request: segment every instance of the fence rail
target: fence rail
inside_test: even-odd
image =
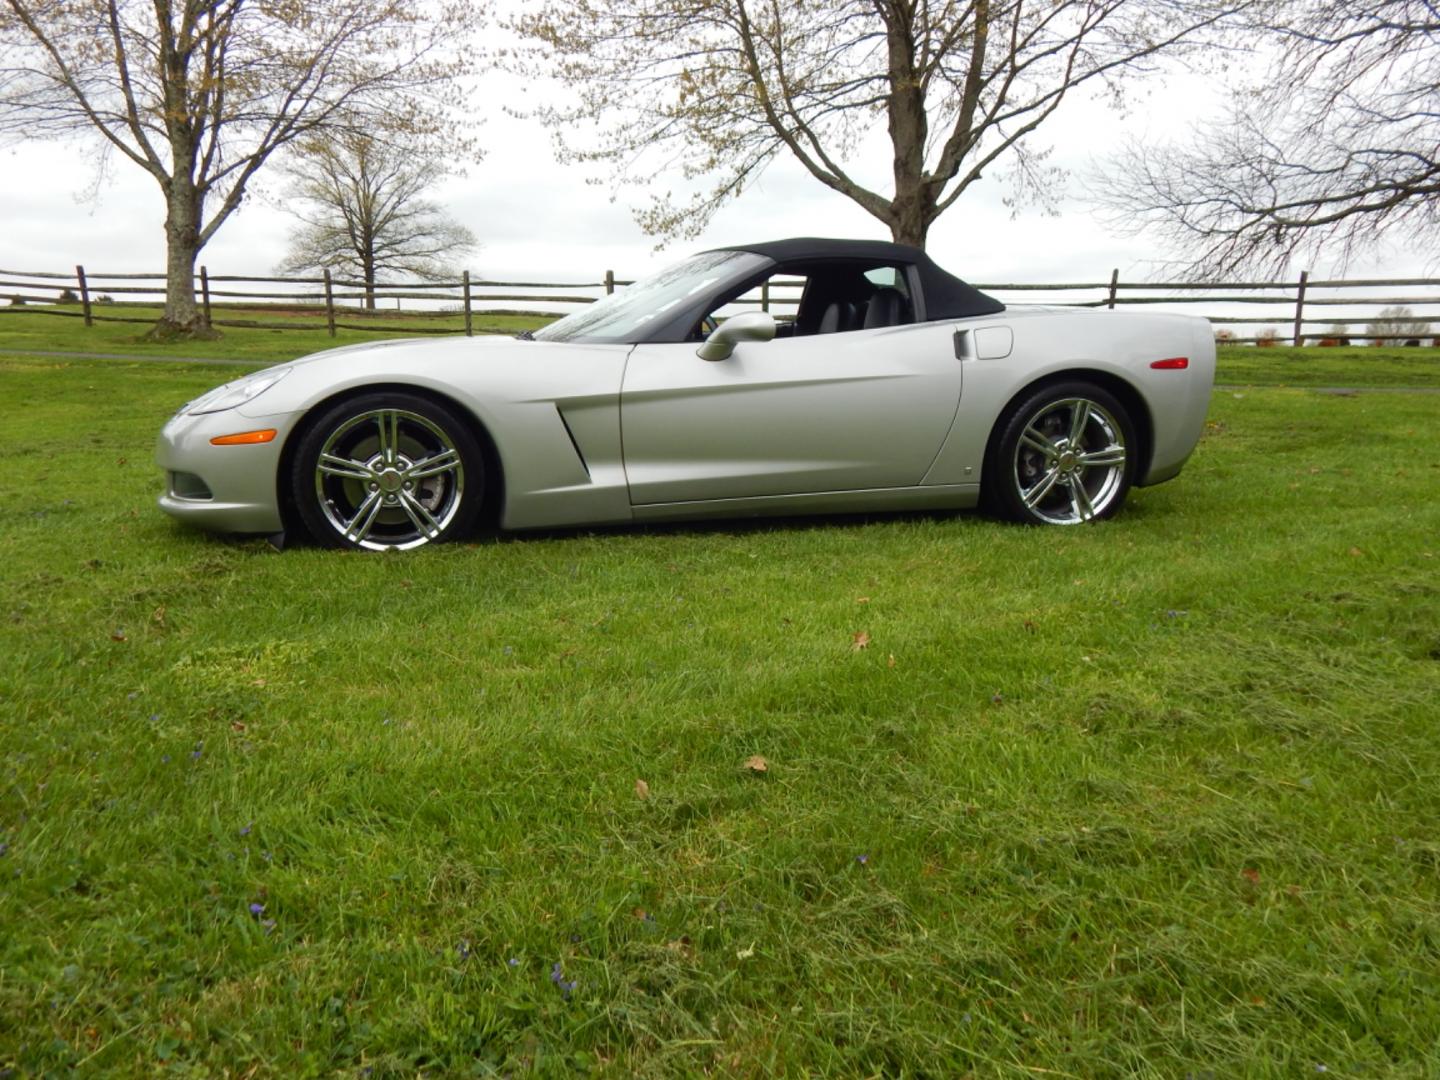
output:
[[[1048,283],[1020,282],[977,283],[977,287],[1002,299],[1021,304],[1051,298],[1071,306],[1114,309],[1129,306],[1159,306],[1192,312],[1195,305],[1208,305],[1200,314],[1218,327],[1217,338],[1240,343],[1287,341],[1297,347],[1308,341],[1334,342],[1354,336],[1374,341],[1414,341],[1432,336],[1432,324],[1440,322],[1440,278],[1310,280],[1306,271],[1292,281],[1228,282],[1125,282],[1115,269],[1106,280]],[[332,337],[341,329],[365,332],[476,333],[475,314],[558,314],[592,302],[630,283],[607,270],[595,280],[540,281],[494,280],[465,273],[456,281],[400,281],[375,284],[330,275],[285,277],[210,274],[203,266],[194,282],[205,320],[215,327],[253,327],[325,331]],[[125,313],[125,305],[163,303],[165,274],[94,272],[77,265],[73,272],[0,270],[0,304],[30,314],[83,319],[87,327],[101,322],[148,323],[154,320]],[[798,306],[803,279],[774,279],[733,302],[786,316]],[[1375,327],[1394,331],[1350,334],[1349,328],[1375,326],[1382,307],[1418,308],[1404,326],[1392,321]],[[413,324],[399,327],[390,319],[359,323],[355,318],[374,306],[392,303]],[[463,316],[464,327],[423,325],[427,320]],[[1405,289],[1405,295],[1373,295],[1383,289]],[[1254,307],[1275,311],[1273,316],[1256,315]],[[1255,330],[1246,336],[1231,327]]]

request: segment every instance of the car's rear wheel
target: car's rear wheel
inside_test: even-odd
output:
[[[308,424],[293,459],[290,481],[294,504],[308,531],[322,545],[373,550],[405,550],[466,535],[473,527],[481,508],[484,484],[484,457],[473,433],[452,410],[417,394],[375,393],[352,398],[328,408]]]
[[[987,503],[1012,520],[1035,524],[1072,525],[1112,517],[1122,506],[1134,479],[1137,442],[1134,425],[1122,403],[1100,386],[1078,381],[1046,385],[1017,404],[1002,420],[998,438],[987,461],[984,480]]]

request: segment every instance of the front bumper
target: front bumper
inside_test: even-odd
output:
[[[177,519],[205,530],[234,533],[274,533],[282,530],[277,481],[282,450],[301,413],[250,417],[236,410],[201,415],[178,414],[165,425],[157,439],[156,462],[166,473],[166,489],[158,500],[160,508]],[[209,441],[218,436],[269,428],[277,430],[277,436],[269,443],[216,446]]]

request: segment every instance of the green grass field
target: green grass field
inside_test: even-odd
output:
[[[221,341],[158,345],[139,341],[146,327],[131,324],[99,323],[87,329],[81,320],[37,314],[35,309],[0,308],[0,351],[64,351],[278,362],[328,348],[416,333],[415,327],[463,332],[463,317],[456,315],[401,316],[394,312],[347,312],[341,321],[374,324],[375,331],[339,330],[334,340],[324,331],[323,315],[294,316],[260,306],[233,310],[217,308],[217,314],[276,323],[309,321],[316,329],[256,328],[227,328]],[[1231,346],[1220,348],[1217,379],[1224,384],[1309,387],[1392,386],[1440,388],[1440,348],[1265,348]],[[543,325],[547,317],[477,313],[473,325],[477,333],[513,333]],[[98,312],[120,311],[129,316],[158,318],[161,309],[119,305],[96,308]]]
[[[326,331],[323,309],[298,315],[289,309],[261,305],[232,309],[216,306],[215,319],[225,317],[278,325],[223,329],[221,340],[158,344],[141,341],[147,326],[130,323],[98,322],[87,328],[82,319],[46,314],[40,309],[0,307],[0,354],[27,350],[108,353],[161,357],[172,356],[274,363],[329,348],[444,329],[461,335],[464,329],[463,316],[451,314],[404,315],[391,311],[348,310],[338,317],[340,322],[375,326],[374,331],[338,330],[334,339]],[[472,325],[476,333],[513,333],[545,324],[545,316],[521,316],[476,312]],[[159,319],[161,308],[127,304],[95,306],[97,315],[117,314],[129,318]],[[284,324],[308,323],[313,329],[292,329]],[[66,306],[66,312],[78,312],[78,306]]]
[[[1204,442],[1178,481],[1136,493],[1120,518],[1092,529],[1024,530],[968,513],[570,533],[372,556],[222,541],[178,527],[154,508],[153,435],[171,409],[234,370],[178,364],[0,359],[7,402],[0,542],[0,1074],[229,1076],[724,1075],[1059,1077],[1435,1077],[1440,1055],[1440,396],[1376,392],[1344,397],[1277,388],[1217,392]]]

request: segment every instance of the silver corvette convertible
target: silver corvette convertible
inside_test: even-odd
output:
[[[1103,519],[1118,511],[1130,489],[1176,477],[1200,437],[1213,380],[1215,350],[1209,323],[1194,317],[1041,307],[1008,308],[944,271],[918,249],[884,242],[796,239],[702,252],[544,328],[515,338],[389,341],[322,352],[241,378],[181,407],[159,436],[158,461],[168,480],[159,505],[179,519],[216,531],[270,534],[302,530],[324,545],[401,550],[466,535],[481,525],[518,529],[709,517],[975,506],[1026,523],[1068,525]],[[802,288],[791,320],[743,308],[781,282]]]

